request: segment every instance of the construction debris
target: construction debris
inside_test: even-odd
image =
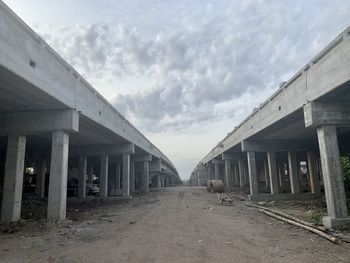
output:
[[[274,218],[287,223],[300,227],[307,230],[324,238],[334,243],[340,243],[340,240],[335,237],[328,234],[318,229],[317,228],[302,224],[298,222],[283,217],[263,209],[258,209],[258,211],[267,215]]]
[[[228,198],[228,196],[226,194],[222,193],[217,193],[218,202],[219,204],[232,205],[233,203],[233,199]]]

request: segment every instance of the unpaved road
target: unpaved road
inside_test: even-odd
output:
[[[30,229],[26,228],[15,234],[0,234],[0,262],[158,262],[221,262],[294,262],[350,262],[350,248],[348,244],[335,245],[303,230],[282,223],[257,212],[255,209],[246,207],[243,202],[237,201],[230,207],[217,205],[216,194],[208,194],[204,188],[181,187],[156,190],[146,197],[137,197],[126,203],[111,205],[91,210],[69,215],[77,220],[43,230],[38,228]]]

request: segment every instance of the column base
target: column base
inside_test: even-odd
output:
[[[323,218],[323,225],[328,229],[337,230],[346,229],[350,227],[350,217],[341,218],[337,218],[328,216],[324,217]]]
[[[249,201],[265,201],[284,200],[309,200],[316,199],[321,197],[321,194],[313,193],[300,193],[296,194],[286,193],[282,193],[280,194],[274,194],[276,195],[268,194],[262,194],[248,195]]]

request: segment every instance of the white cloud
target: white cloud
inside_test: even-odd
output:
[[[277,88],[280,82],[284,81],[300,68],[325,45],[350,23],[350,17],[347,12],[350,8],[350,2],[337,0],[330,2],[324,0],[318,1],[296,1],[292,3],[284,1],[247,0],[243,1],[209,1],[205,4],[196,1],[168,2],[154,0],[147,4],[143,3],[138,13],[138,5],[133,1],[130,5],[136,10],[127,9],[124,22],[122,16],[120,23],[113,19],[113,24],[98,24],[63,28],[49,32],[42,32],[43,37],[99,90],[103,91],[108,90],[109,100],[139,128],[149,134],[181,134],[186,131],[190,133],[202,131],[201,127],[216,129],[215,123],[225,123],[228,133],[240,121]],[[133,89],[120,89],[117,84],[122,80],[126,82],[124,87],[134,79],[145,79],[133,85]],[[112,8],[107,14],[113,14]],[[143,25],[141,19],[147,19]]]

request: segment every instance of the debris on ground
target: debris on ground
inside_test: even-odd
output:
[[[228,196],[226,194],[222,193],[217,193],[218,202],[219,204],[232,205],[234,201],[233,199],[228,198]]]
[[[307,230],[324,238],[334,243],[338,243],[341,241],[340,240],[329,233],[328,233],[326,228],[322,226],[317,226],[285,213],[277,210],[268,208],[260,205],[250,204],[251,203],[246,203],[247,206],[257,208],[259,212],[263,213],[269,216],[279,220],[283,222],[291,224]]]

